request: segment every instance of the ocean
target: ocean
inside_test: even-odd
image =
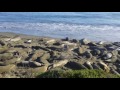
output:
[[[63,38],[68,37],[72,39],[79,39],[86,38],[95,41],[120,41],[120,12],[0,12],[0,32],[11,32],[23,34],[33,35],[40,36],[44,36],[56,38]]]

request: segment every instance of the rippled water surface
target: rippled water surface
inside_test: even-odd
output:
[[[45,36],[60,38],[68,37],[73,38],[81,39],[82,38],[88,38],[92,40],[99,41],[97,40],[112,41],[120,41],[120,12],[0,12],[0,32],[12,32],[26,34],[30,35]]]

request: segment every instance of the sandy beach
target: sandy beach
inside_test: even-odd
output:
[[[69,39],[69,37],[66,37],[62,39],[59,39],[47,37],[34,36],[30,35],[12,33],[8,32],[0,32],[0,77],[13,78],[11,77],[19,78],[32,77],[34,78],[37,73],[42,73],[53,70],[62,70],[64,71],[69,70],[73,70],[92,69],[101,69],[105,71],[119,76],[120,74],[120,70],[119,66],[120,62],[120,43],[118,42],[104,42],[102,41],[98,42],[94,42],[85,38],[80,40],[74,39]]]

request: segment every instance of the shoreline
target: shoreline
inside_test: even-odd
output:
[[[17,35],[23,38],[32,38],[30,37],[35,38],[53,38],[51,37],[40,36],[30,35],[18,33],[8,32],[0,32],[0,35],[9,36],[9,37],[13,37]]]
[[[0,35],[6,36],[13,37],[17,35],[21,37],[22,38],[29,38],[27,39],[33,38],[37,38],[35,39],[42,38],[46,38],[59,40],[64,38],[58,38],[46,36],[42,36],[32,35],[17,33],[9,32],[0,32]],[[109,43],[113,43],[114,41],[109,41],[103,40],[103,42]],[[67,37],[72,40],[73,39],[79,40],[81,39],[71,38]],[[92,41],[97,43],[98,42],[100,42],[100,40],[98,41]],[[86,38],[84,37],[85,38],[80,38],[82,39]],[[63,37],[66,38],[66,37],[67,36]],[[88,40],[90,39],[88,38],[87,38]],[[101,41],[102,41],[102,40],[101,39]],[[117,41],[117,42],[118,42],[119,41]],[[116,42],[116,41],[115,41],[115,42]]]

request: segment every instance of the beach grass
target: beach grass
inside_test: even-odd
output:
[[[97,69],[95,70],[84,69],[82,70],[75,70],[61,71],[54,70],[43,73],[37,76],[37,78],[120,78],[120,76],[115,75],[110,73],[105,72],[102,70]]]

